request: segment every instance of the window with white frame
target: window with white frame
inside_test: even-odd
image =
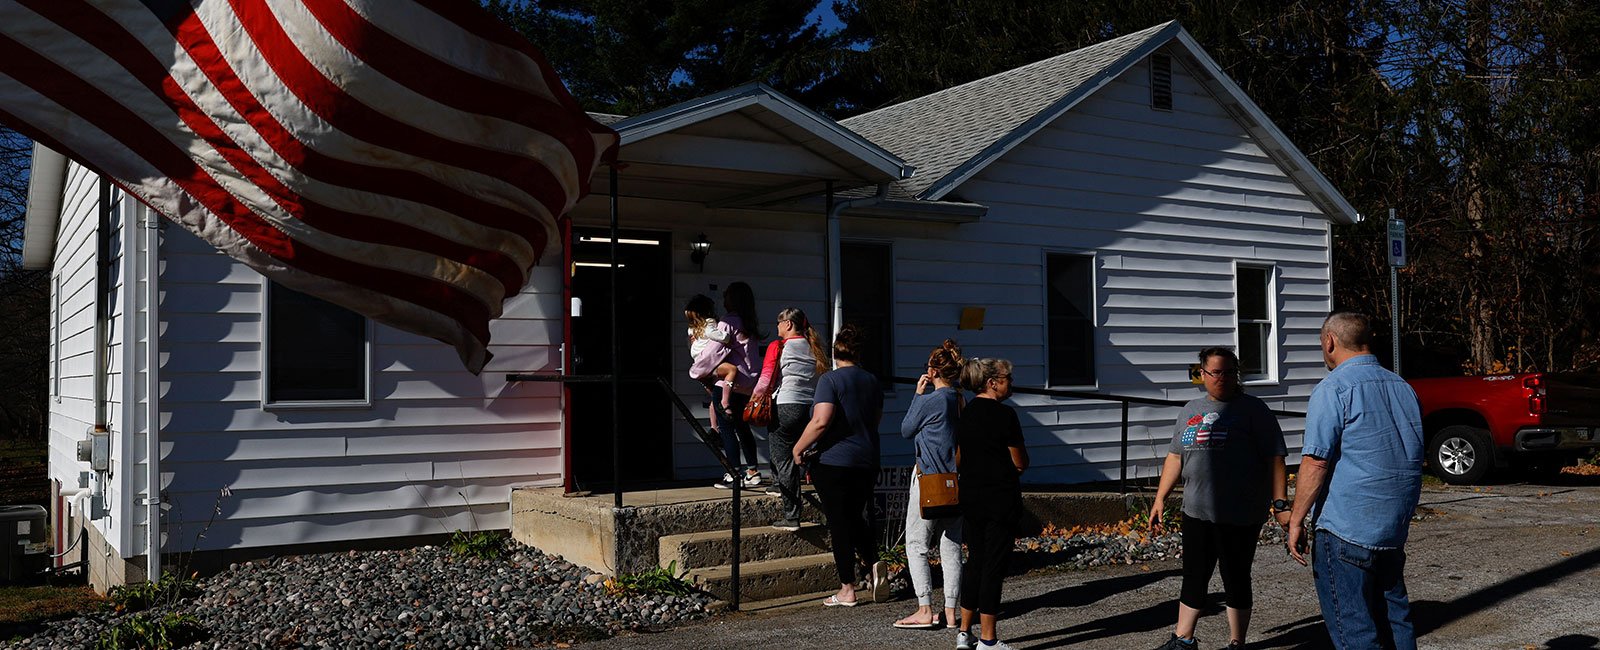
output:
[[[1269,267],[1240,265],[1236,267],[1236,304],[1238,351],[1241,379],[1246,380],[1272,380],[1275,352],[1273,268]]]
[[[268,281],[265,314],[265,402],[272,406],[295,405],[363,404],[369,401],[370,345],[368,323],[364,317],[328,302]]]
[[[1088,386],[1096,383],[1095,347],[1094,256],[1078,254],[1048,254],[1046,258],[1047,370],[1049,384],[1053,386]]]

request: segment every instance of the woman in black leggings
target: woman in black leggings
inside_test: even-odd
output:
[[[874,528],[865,511],[874,486],[880,463],[878,426],[883,410],[882,389],[874,376],[856,365],[863,340],[856,327],[846,324],[836,336],[833,349],[837,369],[822,376],[817,382],[811,419],[794,448],[795,464],[802,464],[814,444],[816,457],[809,470],[826,517],[841,589],[823,603],[827,606],[856,606],[857,558],[863,567],[870,566],[872,596],[875,602],[887,595],[887,566],[878,560],[878,546]]]
[[[1014,532],[1022,511],[1019,476],[1030,464],[1016,411],[1001,403],[1011,395],[1012,363],[1003,359],[979,359],[968,360],[963,371],[963,386],[978,394],[961,412],[956,439],[964,540],[968,547],[968,558],[962,570],[960,590],[961,620],[955,646],[960,650],[1011,648],[998,640],[996,627],[1002,588],[1015,538]],[[980,622],[980,638],[974,639],[972,633],[974,617]]]

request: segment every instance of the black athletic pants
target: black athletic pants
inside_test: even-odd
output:
[[[969,555],[962,568],[959,600],[962,608],[984,614],[999,615],[1002,588],[1015,542],[1014,529],[1018,518],[1014,508],[1004,507],[981,508],[963,507],[962,533]]]
[[[1253,602],[1251,571],[1261,525],[1247,526],[1215,523],[1185,515],[1182,519],[1183,577],[1180,598],[1181,604],[1203,611],[1207,605],[1209,584],[1213,570],[1219,565],[1228,608],[1251,609]]]
[[[836,466],[814,463],[810,467],[812,482],[821,501],[829,530],[838,577],[841,584],[852,584],[856,581],[855,568],[858,554],[862,563],[869,566],[878,560],[878,549],[871,522],[867,519],[866,506],[873,493],[877,473],[874,469]]]

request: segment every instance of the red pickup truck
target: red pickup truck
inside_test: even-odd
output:
[[[1564,461],[1600,448],[1600,374],[1529,373],[1525,374],[1458,377],[1408,380],[1419,398],[1427,444],[1427,463],[1442,480],[1456,484],[1477,483],[1496,467],[1505,467],[1516,457]]]

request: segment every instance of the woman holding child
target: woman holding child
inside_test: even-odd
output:
[[[703,383],[711,394],[711,427],[720,435],[725,456],[735,469],[741,468],[740,455],[742,451],[745,471],[742,480],[743,487],[755,487],[761,484],[754,435],[742,414],[756,382],[755,356],[761,335],[756,325],[755,302],[751,288],[745,282],[733,282],[724,293],[722,302],[727,314],[718,320],[712,300],[704,295],[693,296],[684,310],[689,323],[690,350],[693,360],[690,375]],[[733,474],[726,474],[714,487],[731,488],[735,478]]]

